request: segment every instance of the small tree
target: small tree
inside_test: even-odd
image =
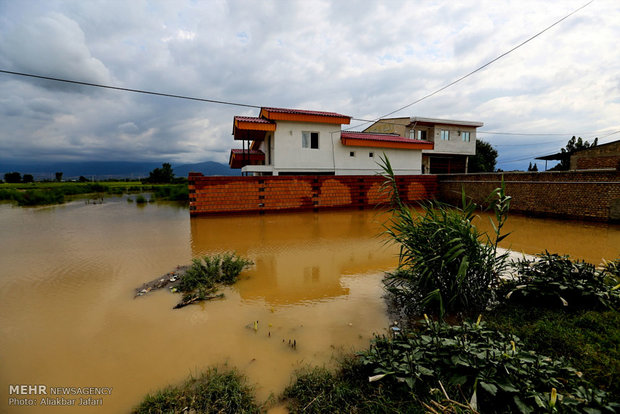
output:
[[[57,182],[61,182],[62,180],[63,172],[56,172],[55,174],[55,178]]]
[[[86,182],[90,181],[90,180],[83,176],[80,176],[78,180],[80,182]]]
[[[9,173],[5,173],[4,176],[4,181],[7,183],[20,183],[22,180],[21,174],[18,172],[11,172]]]
[[[470,158],[469,167],[469,172],[492,172],[495,170],[496,160],[498,156],[498,152],[488,143],[484,141],[480,140],[476,140],[476,154]]]
[[[33,175],[29,174],[24,174],[22,179],[23,183],[32,183],[34,182],[34,178]]]
[[[527,172],[537,172],[538,170],[537,164],[535,162],[532,166],[532,164],[530,161]]]
[[[156,168],[149,173],[149,178],[144,181],[151,183],[171,183],[174,178],[173,169],[169,163],[163,163],[161,168]]]

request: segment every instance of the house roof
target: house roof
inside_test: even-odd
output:
[[[259,124],[267,124],[271,125],[274,124],[273,122],[263,118],[257,117],[238,116],[234,116],[234,121],[237,122],[245,122]]]
[[[349,116],[333,112],[316,111],[285,108],[262,107],[260,113],[259,117],[276,121],[278,120],[289,121],[312,122],[334,124],[349,124],[351,117]]]
[[[263,140],[267,131],[276,131],[276,126],[275,122],[262,118],[256,117],[234,116],[233,133],[235,140]]]
[[[341,132],[341,142],[346,146],[360,146],[382,148],[418,149],[434,149],[434,142],[406,138],[395,134],[366,133],[364,132],[348,132]]]
[[[437,125],[435,124],[448,125],[462,126],[475,127],[481,127],[485,124],[483,122],[454,120],[433,118],[415,117],[410,117],[410,124],[430,124]]]
[[[258,150],[251,150],[235,149],[231,149],[231,154],[239,154],[258,155],[264,155],[264,153],[262,151]]]

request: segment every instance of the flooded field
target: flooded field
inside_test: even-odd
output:
[[[7,407],[9,384],[41,384],[50,387],[112,387],[111,395],[103,395],[103,407],[89,409],[94,412],[128,412],[147,392],[178,382],[212,364],[226,364],[240,368],[257,387],[257,397],[262,400],[280,393],[289,382],[293,370],[306,364],[330,364],[337,354],[365,347],[374,332],[382,332],[388,323],[381,285],[382,273],[397,266],[397,248],[385,245],[380,234],[387,215],[372,211],[354,211],[203,218],[190,219],[187,209],[170,204],[135,205],[119,198],[91,206],[79,201],[60,206],[29,209],[0,204],[0,411],[26,413],[81,412],[80,407]],[[620,226],[538,219],[511,216],[506,227],[513,233],[503,246],[534,254],[546,249],[598,263],[604,258],[613,259],[620,255]],[[201,255],[232,250],[255,261],[255,265],[243,274],[240,282],[224,290],[225,299],[172,310],[179,298],[165,290],[134,299],[132,289]],[[297,342],[296,350],[288,346],[289,339]],[[258,331],[249,328],[258,320]],[[481,227],[489,221],[481,216]]]

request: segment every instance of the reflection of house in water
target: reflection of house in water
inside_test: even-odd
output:
[[[215,252],[234,251],[255,261],[255,266],[245,273],[248,277],[234,286],[244,300],[264,300],[271,305],[282,305],[309,301],[324,300],[349,294],[345,276],[375,272],[379,274],[396,266],[395,250],[382,247],[375,236],[381,232],[380,219],[372,220],[378,212],[343,212],[288,214],[269,216],[203,217],[191,219],[192,255],[197,256]]]

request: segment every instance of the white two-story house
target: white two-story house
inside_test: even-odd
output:
[[[342,131],[341,125],[349,125],[351,117],[337,113],[278,108],[267,108],[263,107],[258,117],[235,116],[233,130],[234,139],[243,141],[242,148],[231,150],[229,161],[230,168],[241,168],[243,175],[370,175],[382,171],[378,164],[380,156],[384,154],[388,157],[396,175],[413,175],[422,173],[422,153],[426,150],[431,150],[435,147],[432,141],[391,133]]]

